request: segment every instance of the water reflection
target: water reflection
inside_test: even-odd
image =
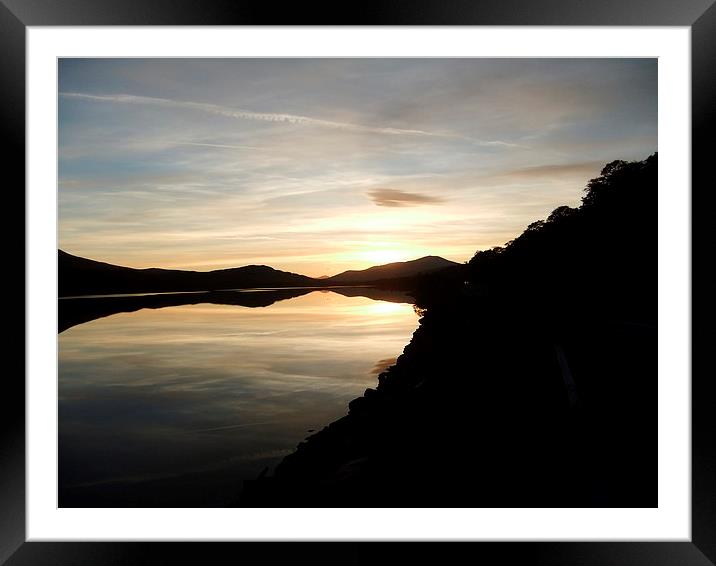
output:
[[[204,303],[120,313],[69,328],[59,336],[59,506],[220,506],[236,504],[242,478],[253,479],[267,466],[272,467],[313,429],[319,429],[345,413],[348,402],[376,383],[376,368],[385,367],[403,350],[418,322],[410,303],[385,302],[323,290],[311,292],[259,308]]]

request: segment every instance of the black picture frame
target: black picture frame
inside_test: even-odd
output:
[[[434,25],[690,26],[692,42],[692,187],[713,185],[715,169],[711,166],[709,137],[713,137],[716,93],[716,7],[713,0],[604,0],[596,3],[571,0],[389,0],[365,0],[350,7],[341,3],[276,3],[251,0],[0,0],[0,74],[2,86],[0,92],[6,172],[12,171],[6,191],[7,216],[22,216],[25,175],[25,35],[27,26],[126,25]],[[212,564],[259,558],[264,564],[285,561],[330,564],[381,563],[397,551],[403,564],[418,559],[446,563],[462,562],[467,555],[472,563],[509,564],[589,565],[594,564],[704,565],[716,563],[716,428],[712,380],[704,373],[692,371],[692,533],[691,542],[534,542],[419,543],[397,546],[391,543],[215,543],[25,542],[25,394],[23,361],[17,370],[6,364],[0,417],[0,562],[13,566],[32,564]],[[14,269],[5,273],[13,297],[25,296],[24,256],[24,252],[11,259]],[[692,190],[692,212],[706,214],[701,195]],[[6,231],[6,241],[19,251],[17,227]],[[700,239],[692,248],[706,247]],[[12,301],[18,310],[23,301]]]

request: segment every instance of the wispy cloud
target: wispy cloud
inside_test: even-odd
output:
[[[506,172],[505,175],[516,177],[526,177],[530,178],[537,177],[556,177],[564,175],[590,173],[598,173],[604,163],[600,161],[585,162],[566,164],[554,164],[531,167],[521,168]]]
[[[377,206],[392,207],[403,207],[427,204],[437,204],[443,202],[443,199],[436,197],[423,194],[413,193],[395,189],[382,188],[369,191],[368,195]]]
[[[263,150],[267,148],[257,146],[245,145],[234,145],[224,144],[210,143],[188,142],[175,142],[175,146],[176,145],[203,147],[225,149],[234,149]]]
[[[539,181],[594,175],[596,176],[604,165],[603,161],[589,161],[587,162],[582,162],[563,164],[551,164],[536,166],[511,169],[505,170],[483,177],[481,181],[490,180],[497,182],[501,182],[513,180],[518,181],[528,180],[531,181]]]
[[[60,92],[61,97],[122,104],[130,104],[151,105],[199,111],[239,119],[315,126],[359,132],[392,135],[431,136],[432,137],[456,137],[450,134],[424,131],[424,130],[387,127],[378,127],[352,123],[327,120],[305,116],[283,113],[263,113],[206,103],[124,94],[97,95],[75,92]],[[493,145],[500,145],[505,142],[484,142]]]

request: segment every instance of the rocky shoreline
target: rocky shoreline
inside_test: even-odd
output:
[[[252,506],[350,507],[413,506],[485,507],[642,506],[655,505],[655,419],[656,404],[655,363],[656,327],[593,319],[585,326],[534,328],[499,309],[475,303],[447,314],[426,314],[397,363],[379,375],[378,385],[350,403],[348,414],[309,437],[281,462],[273,475],[247,484],[242,504]],[[570,388],[560,364],[560,351],[576,384],[577,402],[570,398]],[[569,337],[569,333],[594,340],[591,348]],[[469,370],[468,358],[480,358],[480,369]],[[598,337],[607,333],[612,353],[601,351],[606,345]],[[617,366],[606,379],[602,372],[611,365]]]

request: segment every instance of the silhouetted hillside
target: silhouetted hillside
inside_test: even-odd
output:
[[[363,270],[350,270],[328,278],[323,280],[330,284],[355,284],[373,282],[389,279],[405,278],[436,271],[448,267],[457,265],[456,263],[437,256],[426,256],[415,260],[387,264],[373,267]]]
[[[205,272],[158,269],[135,269],[113,265],[83,258],[58,250],[58,278],[59,296],[67,296],[93,294],[132,293],[178,291],[205,291],[223,289],[234,289],[264,287],[302,287],[323,285],[321,281],[305,276],[277,270],[264,265],[252,265],[243,267]]]
[[[347,271],[336,276],[315,278],[279,270],[263,265],[255,265],[205,272],[161,269],[157,268],[137,269],[114,265],[80,257],[58,250],[58,284],[60,297],[80,295],[223,290],[268,287],[322,287],[334,285],[350,286],[370,283],[400,289],[414,289],[422,275],[459,265],[439,257],[429,256],[415,260],[376,266],[360,271]]]
[[[585,190],[582,204],[579,208],[558,207],[545,219],[530,224],[520,236],[503,246],[476,253],[468,264],[466,280],[470,282],[469,291],[491,297],[508,299],[550,318],[575,312],[581,317],[585,310],[611,314],[616,317],[656,322],[657,276],[657,158],[655,154],[642,162],[614,161],[605,166],[599,178],[591,180]]]
[[[656,507],[657,493],[657,154],[641,162],[612,161],[587,186],[580,208],[559,207],[545,220],[532,223],[519,237],[500,248],[479,252],[465,266],[424,278],[416,295],[423,312],[419,327],[395,364],[379,375],[378,385],[350,403],[348,414],[307,439],[268,476],[246,484],[242,505],[381,507]]]

